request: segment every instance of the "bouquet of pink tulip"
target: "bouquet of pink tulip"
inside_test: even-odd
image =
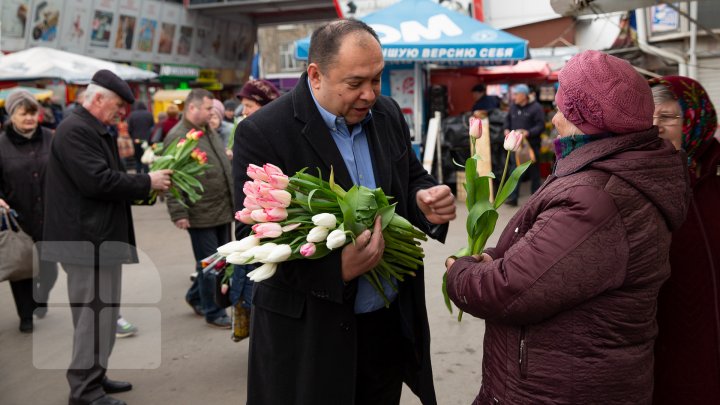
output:
[[[145,151],[143,158],[145,162],[149,162],[151,171],[166,169],[174,170],[171,175],[172,184],[169,191],[182,206],[187,206],[183,197],[184,193],[190,203],[195,203],[201,198],[201,194],[204,190],[202,184],[195,178],[204,173],[207,168],[207,154],[197,147],[199,140],[203,135],[202,131],[191,129],[184,137],[172,142],[167,148],[155,146]],[[151,195],[151,202],[155,201],[158,191],[153,191]]]
[[[246,172],[252,180],[245,183],[243,190],[245,195],[244,208],[236,213],[235,218],[245,224],[252,225],[252,233],[239,241],[234,241],[218,248],[218,252],[228,263],[235,264],[264,263],[248,274],[249,279],[258,282],[274,276],[279,263],[291,260],[321,258],[353,241],[357,235],[372,227],[377,216],[381,218],[385,248],[383,258],[375,268],[364,275],[379,294],[389,304],[384,294],[381,280],[385,280],[395,289],[393,279],[403,281],[406,275],[415,276],[415,272],[423,263],[424,254],[419,242],[427,239],[424,233],[414,228],[410,222],[395,213],[395,206],[380,188],[372,190],[362,186],[354,186],[347,191],[335,184],[332,171],[328,182],[301,171],[289,178],[275,165],[266,164],[262,167],[250,164]]]
[[[468,245],[456,253],[456,257],[475,255],[482,253],[488,239],[493,233],[499,216],[497,210],[514,191],[522,175],[532,162],[528,161],[514,169],[509,178],[506,178],[511,152],[516,152],[520,147],[523,141],[523,136],[520,132],[514,131],[509,132],[505,137],[504,148],[507,152],[505,164],[498,190],[493,201],[491,197],[491,179],[495,178],[492,172],[480,177],[477,172],[477,162],[480,158],[474,147],[475,141],[481,138],[482,134],[481,120],[471,116],[469,122],[470,158],[467,159],[464,167],[466,176],[466,182],[464,186],[467,193],[466,204],[468,215],[466,222],[466,227],[468,238]],[[447,272],[443,277],[442,290],[447,308],[452,314],[452,305],[448,295],[446,282]],[[458,320],[462,319],[463,312],[459,311]]]

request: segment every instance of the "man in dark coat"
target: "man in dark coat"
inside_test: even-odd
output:
[[[129,383],[110,380],[105,376],[109,357],[114,344],[120,299],[121,264],[138,262],[131,213],[131,201],[146,199],[151,190],[167,190],[170,184],[170,170],[155,171],[149,174],[127,175],[119,158],[116,141],[108,133],[107,126],[118,121],[126,103],[133,103],[133,95],[128,85],[109,70],[99,70],[86,90],[86,98],[58,128],[52,143],[47,171],[44,237],[41,253],[43,259],[60,262],[67,274],[68,293],[72,307],[74,331],[72,360],[66,376],[71,387],[69,405],[121,405],[126,403],[105,394],[132,389]]]
[[[545,129],[545,115],[542,106],[536,101],[529,99],[529,87],[523,83],[512,88],[512,96],[513,102],[507,115],[504,127],[504,133],[506,134],[513,130],[521,132],[530,145],[534,153],[535,159],[539,158],[541,145],[541,135]],[[528,168],[527,172],[531,182],[531,194],[534,194],[539,188],[542,182],[538,164],[533,164]],[[509,200],[509,205],[517,205],[517,201],[519,194],[519,186],[513,193]],[[509,169],[511,171],[514,167],[514,162]]]
[[[151,139],[152,130],[155,124],[152,113],[148,109],[144,102],[136,102],[133,106],[133,110],[130,114],[127,121],[129,134],[133,140],[135,151],[134,157],[135,163],[136,173],[148,173],[148,166],[141,162],[141,158],[144,152],[142,145],[145,142],[150,143]]]
[[[378,227],[359,235],[355,243],[318,260],[300,260],[282,263],[273,277],[254,285],[249,357],[248,405],[273,404],[320,405],[327,404],[399,404],[403,381],[407,384],[425,405],[436,403],[429,352],[430,339],[424,297],[424,270],[398,284],[398,294],[389,294],[393,302],[388,309],[361,276],[374,267],[382,256],[384,241]],[[436,239],[443,240],[447,231],[446,223],[455,217],[454,200],[448,186],[438,186],[417,160],[411,148],[408,128],[396,102],[380,95],[380,81],[384,63],[377,35],[370,27],[359,21],[339,20],[321,27],[312,35],[308,69],[292,92],[280,97],[240,123],[235,135],[233,169],[235,180],[236,210],[242,206],[247,164],[273,163],[290,175],[306,167],[311,174],[320,170],[325,179],[333,168],[335,181],[346,190],[356,184],[380,188],[397,203],[396,212]],[[238,230],[239,237],[248,229],[244,227]]]

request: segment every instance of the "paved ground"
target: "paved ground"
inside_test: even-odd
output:
[[[143,256],[140,264],[125,267],[123,279],[123,315],[138,326],[140,331],[135,337],[118,339],[111,360],[111,378],[132,381],[134,388],[131,392],[116,395],[130,404],[175,404],[180,405],[245,404],[248,340],[237,343],[230,341],[230,331],[210,328],[189,309],[183,298],[188,286],[193,259],[188,234],[173,228],[163,203],[152,207],[134,207],[136,233]],[[67,300],[64,272],[60,270],[60,276],[51,296],[53,304],[45,318],[35,322],[35,334],[21,335],[8,282],[0,284],[0,405],[67,405],[68,388],[64,373],[71,351],[71,320],[69,311],[64,304]],[[468,316],[460,324],[445,309],[440,290],[444,259],[464,244],[464,223],[467,211],[459,204],[459,217],[451,226],[446,245],[433,241],[426,243],[426,289],[432,339],[431,347],[436,389],[440,404],[470,404],[479,387],[484,322]],[[502,207],[496,233],[489,243],[494,244],[499,232],[516,209]],[[420,404],[407,388],[402,397],[402,405]]]

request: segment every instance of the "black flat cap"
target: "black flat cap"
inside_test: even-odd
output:
[[[108,70],[103,69],[96,72],[90,82],[111,91],[116,94],[128,104],[133,104],[135,100],[132,91],[127,83],[112,72]]]

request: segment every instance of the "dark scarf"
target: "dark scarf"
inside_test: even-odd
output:
[[[554,142],[555,152],[557,159],[561,159],[569,155],[573,151],[591,142],[612,136],[614,134],[608,133],[601,133],[603,134],[583,135],[574,135],[555,138]]]

